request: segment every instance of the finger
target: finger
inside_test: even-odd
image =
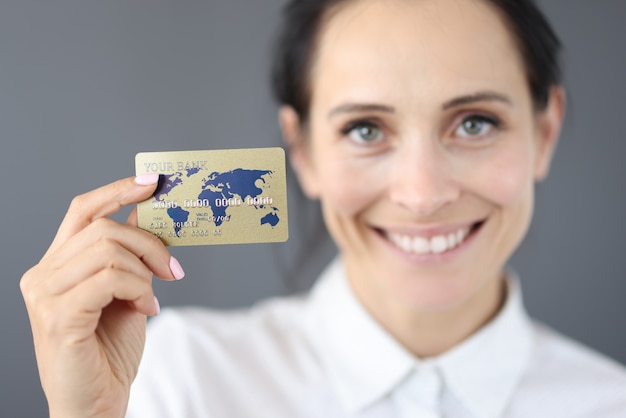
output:
[[[96,242],[92,245],[84,250],[79,256],[73,258],[61,268],[55,271],[55,273],[45,280],[45,290],[48,294],[55,295],[59,295],[68,291],[90,277],[94,276],[102,270],[109,269],[123,271],[144,279],[147,283],[151,283],[153,272],[139,259],[135,255],[115,241],[104,239]]]
[[[111,269],[105,269],[89,279],[80,283],[71,290],[62,295],[58,301],[72,309],[66,309],[65,314],[59,312],[59,322],[57,326],[66,329],[82,330],[88,335],[92,332],[100,318],[102,310],[116,300],[126,301],[138,312],[150,316],[158,313],[152,286],[142,278],[127,272]],[[77,311],[81,315],[76,315]]]
[[[107,269],[98,273],[94,280],[82,283],[85,289],[76,289],[80,292],[85,291],[85,302],[88,307],[90,304],[99,312],[115,300],[120,300],[127,301],[135,309],[142,314],[150,316],[158,314],[158,309],[155,302],[155,296],[151,284],[139,277],[132,274],[111,269]]]
[[[179,267],[173,264],[172,258],[168,250],[159,238],[148,232],[134,227],[120,224],[107,218],[99,218],[74,236],[46,261],[50,269],[59,269],[87,248],[99,241],[103,240],[114,241],[126,249],[145,264],[157,277],[167,280],[181,279],[182,277],[179,271],[173,271]]]
[[[67,213],[47,254],[54,250],[72,236],[95,220],[108,216],[116,212],[122,207],[134,203],[140,202],[150,197],[154,191],[158,182],[158,174],[148,174],[136,177],[131,177],[114,182],[76,197],[72,201]]]
[[[131,212],[128,217],[126,223],[126,224],[130,226],[137,227],[138,225],[138,217],[137,213],[138,213],[136,206]]]
[[[67,335],[72,332],[77,341],[90,337],[101,319],[102,310],[116,300],[126,301],[130,307],[145,315],[153,315],[158,314],[158,304],[155,299],[151,285],[142,278],[128,272],[105,269],[76,286],[69,291],[55,298],[43,297],[39,294],[33,297],[32,292],[25,298],[29,316],[33,325],[33,338],[39,339],[46,335],[51,336]]]

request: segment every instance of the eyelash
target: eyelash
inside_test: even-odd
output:
[[[367,127],[376,129],[384,140],[385,134],[379,123],[368,119],[361,119],[348,123],[345,127],[340,130],[341,136],[351,136],[351,133],[355,131],[360,128]],[[360,140],[362,141],[354,140],[361,143],[373,143],[380,142],[380,138],[375,140],[371,141]]]
[[[488,132],[475,134],[467,133],[461,137],[472,138],[488,136],[492,130],[500,129],[502,124],[500,120],[494,116],[482,114],[469,114],[461,118],[460,122],[455,124],[453,132],[456,134],[459,130],[463,129],[465,122],[472,121],[488,125]]]

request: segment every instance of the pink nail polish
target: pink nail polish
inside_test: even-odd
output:
[[[157,173],[146,173],[148,174],[143,174],[136,176],[134,180],[136,184],[141,185],[152,185],[157,183],[159,179],[159,174]]]
[[[160,305],[158,300],[156,296],[154,298],[155,316],[159,315],[160,313]]]
[[[176,280],[180,280],[185,276],[185,272],[180,264],[177,260],[177,259],[172,256],[171,255],[169,266],[170,264],[170,269]]]

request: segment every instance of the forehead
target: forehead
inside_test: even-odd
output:
[[[482,0],[357,0],[343,4],[329,15],[320,33],[317,54],[312,74],[313,97],[319,87],[332,88],[336,91],[368,91],[376,88],[378,94],[426,94],[433,91],[440,95],[452,95],[488,89],[526,89],[526,79],[522,59],[514,39],[504,20],[493,6]]]

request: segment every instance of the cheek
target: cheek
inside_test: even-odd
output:
[[[383,187],[381,178],[372,166],[347,159],[322,157],[317,160],[322,162],[317,168],[319,183],[320,197],[322,204],[335,215],[345,217],[357,215],[375,203],[379,197]]]
[[[472,179],[473,187],[483,198],[501,207],[514,207],[527,200],[529,191],[532,191],[533,182],[533,149],[520,141],[512,146],[503,147],[486,160],[479,163],[478,167],[474,167],[472,176],[467,177]]]

